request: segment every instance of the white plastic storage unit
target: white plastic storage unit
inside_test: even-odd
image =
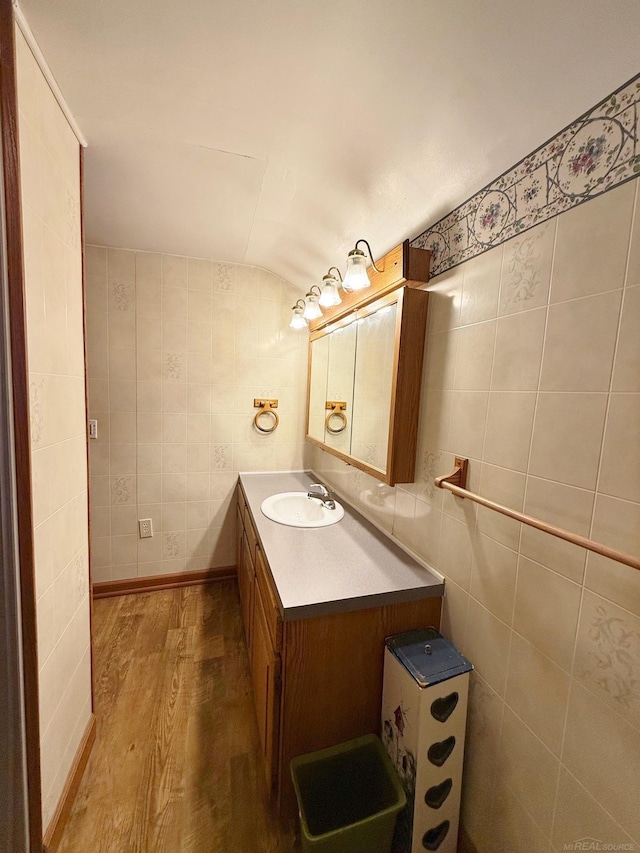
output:
[[[404,786],[407,798],[407,808],[399,815],[392,853],[422,853],[426,850],[444,853],[456,853],[459,817],[469,679],[472,666],[434,627],[396,635],[386,639],[382,712],[382,740]]]

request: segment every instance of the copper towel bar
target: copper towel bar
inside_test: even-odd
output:
[[[561,528],[511,509],[472,492],[466,489],[468,459],[456,457],[454,470],[450,474],[437,477],[434,482],[437,487],[445,489],[462,498],[467,498],[479,504],[511,518],[565,540],[596,553],[634,568],[640,570],[640,559]]]

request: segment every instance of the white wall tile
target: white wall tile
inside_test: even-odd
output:
[[[442,633],[447,637],[460,649],[464,649],[466,644],[466,636],[469,596],[467,592],[452,581],[446,581],[443,603],[441,627]]]
[[[613,849],[617,846],[619,850],[627,849],[632,850],[635,845],[630,837],[598,803],[578,781],[574,776],[563,767],[560,774],[558,794],[553,831],[553,842],[555,850],[560,851],[566,850],[580,838],[595,839],[599,840],[601,845],[606,845]]]
[[[640,504],[625,501],[602,495],[598,495],[596,502],[591,535],[598,541],[629,554],[640,554]],[[620,563],[590,552],[587,561],[586,586],[640,616],[640,590],[637,570]]]
[[[498,466],[523,472],[527,470],[536,401],[536,395],[532,392],[492,392],[489,397],[489,401],[484,449],[482,458],[488,462]]]
[[[633,218],[633,222],[626,280],[626,287],[640,285],[640,196],[638,192],[638,187],[636,182],[635,191],[635,212]]]
[[[481,469],[480,488],[480,493],[490,499],[516,510],[522,510],[523,506],[526,479],[524,474],[487,464],[483,464]],[[477,530],[517,552],[520,539],[520,524],[512,519],[486,508],[479,506],[477,512]]]
[[[640,286],[625,288],[623,299],[623,306],[618,344],[615,360],[612,390],[619,392],[640,392],[640,371],[638,367],[640,360],[640,336],[637,331],[640,326]]]
[[[511,625],[516,584],[517,553],[492,539],[479,533],[474,537],[472,567],[470,591],[473,597],[504,622]]]
[[[629,182],[584,204],[576,206],[559,217],[550,298],[551,303],[618,289],[623,286],[630,236],[631,215],[635,192],[634,182]]]
[[[466,267],[464,273],[462,295],[459,320],[461,326],[493,319],[497,316],[498,299],[503,260],[504,246],[499,246],[478,256],[478,263]]]
[[[598,488],[600,492],[640,503],[640,394],[611,394],[605,432]]]
[[[454,391],[451,398],[451,416],[447,449],[455,455],[481,459],[484,440],[487,411],[489,396],[488,392],[474,391]]]
[[[540,388],[546,391],[605,391],[609,389],[622,295],[621,290],[574,300],[549,306]]]
[[[595,489],[607,399],[605,394],[559,393],[540,393],[538,400],[535,418],[529,470],[532,475],[588,489]]]
[[[504,697],[508,658],[510,636],[511,632],[508,626],[497,618],[471,596],[469,600],[466,631],[463,648],[464,653],[471,658],[478,672],[484,679],[500,696]]]
[[[519,560],[513,624],[514,629],[567,672],[571,670],[580,603],[581,587],[558,574],[522,556]]]
[[[542,354],[546,316],[545,307],[498,319],[497,326],[491,385],[492,390],[524,391],[537,389]]]
[[[464,272],[464,267],[460,266],[446,272],[430,283],[427,289],[430,293],[429,300],[429,332],[436,332],[454,328],[459,325],[460,307],[462,300],[462,292]]]
[[[443,515],[441,525],[439,550],[436,565],[446,567],[448,577],[465,590],[469,591],[471,580],[473,533],[466,524],[448,515]],[[398,492],[396,502],[402,493]]]
[[[496,324],[493,320],[468,326],[460,329],[458,333],[454,385],[455,390],[488,390],[490,386],[492,360],[496,329]]]
[[[555,755],[560,756],[569,688],[569,676],[533,645],[516,633],[512,634],[505,700],[508,705],[519,717]]]
[[[640,729],[640,618],[605,599],[585,589],[580,615],[573,675],[584,686],[634,726]]]
[[[504,714],[498,764],[499,779],[508,786],[547,838],[551,831],[559,765],[557,757],[553,755],[530,729],[506,706]]]
[[[631,725],[585,688],[573,681],[570,696],[565,739],[562,758],[567,768],[599,804],[636,840],[640,835],[640,813],[637,807],[637,770],[640,760],[640,731]]]
[[[557,220],[550,220],[535,227],[505,244],[501,278],[499,309],[499,315],[512,314],[546,305],[548,299]]]

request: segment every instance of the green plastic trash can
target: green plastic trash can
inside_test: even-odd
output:
[[[374,735],[367,735],[336,746],[294,758],[291,762],[291,774],[299,806],[302,846],[305,853],[390,853],[397,815],[407,803],[404,792],[380,739]]]

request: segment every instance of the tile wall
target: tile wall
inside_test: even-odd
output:
[[[86,432],[82,271],[80,226],[79,145],[19,30],[16,35],[23,230],[29,371],[38,640],[43,817],[45,830],[54,812],[91,713],[91,690],[88,573]]]
[[[92,571],[94,583],[235,565],[233,497],[238,471],[302,469],[308,338],[287,327],[296,295],[288,283],[261,269],[199,259],[90,246],[86,248],[88,367],[90,417],[98,420],[98,439],[90,442]],[[269,436],[254,430],[254,397],[278,398],[279,428]],[[152,518],[154,537],[140,540],[137,527],[139,518]]]
[[[454,454],[470,457],[470,488],[498,501],[635,554],[640,549],[640,181],[630,181],[433,279],[423,385],[417,483],[390,489],[314,447],[313,468],[369,515],[375,494],[374,519],[447,577],[442,629],[474,663],[463,801],[463,826],[479,853],[558,853],[584,837],[640,849],[638,774],[640,763],[640,573],[433,488],[433,477],[452,469]]]

